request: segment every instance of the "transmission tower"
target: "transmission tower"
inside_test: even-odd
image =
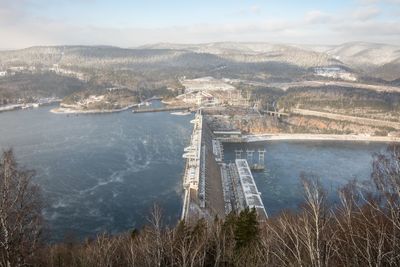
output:
[[[253,160],[253,153],[256,151],[254,150],[246,150],[247,154],[247,159],[250,164],[252,164]]]
[[[263,166],[265,157],[266,150],[264,149],[260,149],[258,150],[259,158],[259,164],[262,164]]]
[[[242,154],[243,150],[242,149],[238,150],[240,149],[236,149],[235,152],[235,159],[241,159],[242,158]]]

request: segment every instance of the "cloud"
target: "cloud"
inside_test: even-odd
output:
[[[400,4],[400,0],[358,0],[359,3],[368,5],[373,4],[377,4],[381,3],[386,4],[393,4],[395,5]]]
[[[253,5],[247,8],[244,8],[240,10],[235,14],[243,16],[246,15],[260,15],[262,12],[262,8],[260,6],[256,5]]]
[[[393,36],[399,38],[400,34],[400,25],[397,21],[383,22],[376,22],[371,21],[367,22],[357,22],[350,24],[343,24],[335,26],[333,30],[345,33],[351,33],[355,36],[360,36],[358,37],[367,36],[378,36],[382,37],[387,36]]]
[[[353,13],[353,17],[358,20],[365,21],[369,20],[378,16],[379,14],[380,16],[381,11],[376,7],[368,6],[370,7],[364,7],[360,8]]]
[[[289,21],[267,20],[262,22],[243,24],[202,24],[173,27],[147,28],[133,27],[122,28],[85,26],[81,25],[69,25],[64,23],[52,21],[48,22],[42,21],[33,22],[28,25],[13,25],[9,27],[0,29],[2,40],[1,47],[6,48],[21,48],[36,45],[72,45],[76,44],[91,45],[109,45],[129,47],[152,43],[164,42],[179,43],[196,43],[226,41],[247,41],[285,43],[309,43],[320,44],[339,43],[351,41],[366,41],[400,43],[400,30],[397,22],[383,23],[377,23],[373,21],[361,22],[324,24],[323,28],[315,28],[319,25],[310,24],[299,21]]]
[[[319,10],[314,10],[307,12],[305,15],[305,20],[307,23],[314,24],[324,24],[329,22],[333,19],[330,15]]]
[[[215,23],[182,24],[177,26],[161,27],[128,27],[90,25],[80,22],[66,21],[44,17],[32,16],[27,5],[43,5],[46,0],[22,0],[8,1],[0,0],[0,48],[21,48],[36,45],[70,45],[74,44],[95,45],[101,44],[128,47],[150,43],[166,42],[187,43],[195,43],[225,41],[242,41],[304,43],[325,44],[355,41],[387,42],[400,44],[400,19],[395,16],[387,16],[389,11],[380,10],[373,5],[362,5],[355,11],[344,9],[337,13],[333,14],[326,13],[320,10],[311,10],[299,18],[290,18],[264,17],[263,10],[258,6],[250,6],[242,13],[253,18],[246,20],[242,19]],[[65,1],[97,1],[95,0],[61,0]]]
[[[262,8],[256,5],[254,5],[250,7],[250,12],[253,14],[260,14],[262,9],[260,9]]]
[[[27,15],[24,8],[21,6],[25,4],[25,1],[2,1],[0,0],[0,23],[4,25],[14,24],[25,19]]]

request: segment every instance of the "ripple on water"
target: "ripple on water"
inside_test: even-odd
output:
[[[180,184],[184,163],[181,158],[182,151],[190,137],[192,116],[172,116],[166,113],[134,114],[127,112],[106,115],[66,116],[53,114],[48,112],[52,107],[46,107],[33,110],[0,114],[0,137],[0,148],[14,147],[18,161],[23,165],[37,171],[36,181],[42,186],[45,199],[49,202],[44,212],[53,234],[53,240],[58,240],[71,233],[80,238],[93,235],[98,231],[108,231],[114,233],[137,227],[144,223],[154,201],[158,202],[163,206],[166,217],[172,222],[179,218],[181,206],[181,198],[176,189]]]
[[[278,213],[284,209],[296,209],[303,200],[303,194],[300,180],[300,176],[303,172],[308,176],[316,176],[320,178],[325,187],[330,193],[331,199],[334,195],[336,188],[344,184],[355,177],[362,181],[370,178],[372,157],[375,152],[384,152],[387,145],[380,143],[369,143],[361,142],[357,143],[349,142],[320,142],[306,141],[302,142],[296,141],[280,141],[248,146],[231,144],[224,147],[225,159],[229,161],[234,160],[235,155],[234,150],[238,148],[245,150],[249,148],[256,150],[263,147],[266,151],[265,158],[266,171],[261,173],[254,173],[254,177],[258,188],[267,211],[271,215]],[[254,158],[259,158],[256,154]]]

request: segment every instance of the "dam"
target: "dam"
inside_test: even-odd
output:
[[[228,163],[224,162],[223,145],[219,137],[215,135],[205,120],[200,109],[191,122],[194,124],[189,146],[185,148],[183,156],[186,160],[185,169],[183,177],[183,186],[184,192],[181,219],[188,222],[197,220],[201,218],[208,220],[212,220],[216,217],[223,218],[231,212],[237,213],[246,208],[255,208],[257,212],[259,220],[265,220],[268,216],[263,204],[248,163],[246,159],[236,159],[234,163],[230,162]]]

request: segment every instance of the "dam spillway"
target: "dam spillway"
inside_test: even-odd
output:
[[[202,218],[212,220],[217,216],[222,219],[231,212],[239,212],[247,207],[256,209],[259,219],[263,220],[267,218],[267,214],[252,176],[250,168],[246,160],[242,159],[238,160],[234,163],[225,163],[223,160],[223,146],[221,141],[215,136],[204,118],[200,109],[191,122],[194,126],[189,146],[185,148],[183,156],[186,160],[185,171],[183,177],[183,187],[184,191],[183,204],[181,219],[189,222]]]

